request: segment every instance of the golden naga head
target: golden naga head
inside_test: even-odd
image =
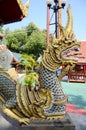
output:
[[[58,39],[53,36],[50,38],[50,47],[51,45],[53,49],[54,49],[57,56],[61,56],[59,57],[64,59],[63,55],[65,54],[66,56],[68,52],[69,54],[69,50],[72,51],[76,51],[77,50],[78,51],[80,46],[80,42],[75,39],[75,36],[73,30],[73,19],[71,11],[70,4],[67,9],[68,20],[67,21],[66,27],[63,27],[63,26],[59,24],[60,33],[60,37]],[[74,58],[73,56],[72,58]]]

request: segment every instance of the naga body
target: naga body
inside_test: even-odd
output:
[[[51,37],[50,41],[42,57],[42,60],[40,64],[39,73],[39,86],[38,90],[30,90],[29,91],[28,86],[23,86],[25,85],[13,81],[10,76],[6,75],[6,73],[2,72],[0,72],[0,99],[2,102],[1,106],[0,104],[0,109],[7,115],[16,120],[20,123],[26,124],[27,126],[30,120],[41,119],[55,119],[62,118],[65,116],[66,110],[67,97],[64,93],[60,82],[63,76],[64,76],[70,71],[73,69],[77,62],[78,57],[76,52],[75,55],[67,55],[72,51],[78,50],[79,46],[79,42],[76,40],[72,29],[73,29],[72,16],[70,9],[70,6],[67,8],[68,20],[67,24],[65,28],[63,26],[59,25],[60,31],[61,31],[61,35],[58,40],[54,37]],[[57,69],[61,66],[65,66],[65,67],[57,79],[56,73]]]

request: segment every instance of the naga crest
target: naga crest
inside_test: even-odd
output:
[[[53,36],[51,36],[50,41],[48,45],[47,50],[45,50],[43,60],[42,62],[45,67],[48,67],[46,68],[52,71],[56,71],[59,67],[63,65],[67,65],[70,64],[75,63],[77,62],[77,58],[78,58],[76,55],[77,53],[74,54],[74,56],[72,56],[70,55],[69,57],[69,53],[72,51],[78,51],[79,49],[80,44],[79,46],[79,44],[80,42],[76,40],[74,35],[73,28],[73,20],[71,11],[70,6],[70,4],[67,9],[68,19],[66,27],[63,27],[63,26],[59,24],[60,31],[60,35],[61,34],[59,38],[57,39]]]

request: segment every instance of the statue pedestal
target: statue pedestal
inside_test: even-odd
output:
[[[21,126],[21,130],[75,130],[75,127],[71,120],[71,119],[67,113],[64,118],[56,120],[35,120],[31,122],[30,121],[30,126]]]

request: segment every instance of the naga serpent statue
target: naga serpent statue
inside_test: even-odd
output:
[[[0,105],[0,109],[8,116],[16,120],[21,124],[22,123],[26,125],[28,125],[32,119],[33,120],[46,119],[46,120],[50,119],[50,120],[62,118],[65,116],[66,110],[66,104],[68,100],[62,89],[61,82],[60,82],[63,76],[65,76],[68,72],[72,70],[76,64],[78,59],[77,53],[76,53],[73,55],[67,55],[72,51],[76,51],[79,47],[79,43],[75,38],[73,31],[73,24],[71,10],[69,5],[67,9],[68,19],[66,27],[64,27],[60,25],[59,26],[61,34],[58,40],[54,37],[51,37],[47,47],[42,56],[42,60],[40,64],[39,73],[39,77],[38,82],[39,80],[39,86],[38,90],[34,89],[35,90],[31,90],[27,89],[30,87],[26,86],[25,86],[21,83],[15,82],[6,72],[0,71],[0,99],[2,103]],[[56,73],[57,69],[61,66],[65,66],[61,73],[57,79]]]

